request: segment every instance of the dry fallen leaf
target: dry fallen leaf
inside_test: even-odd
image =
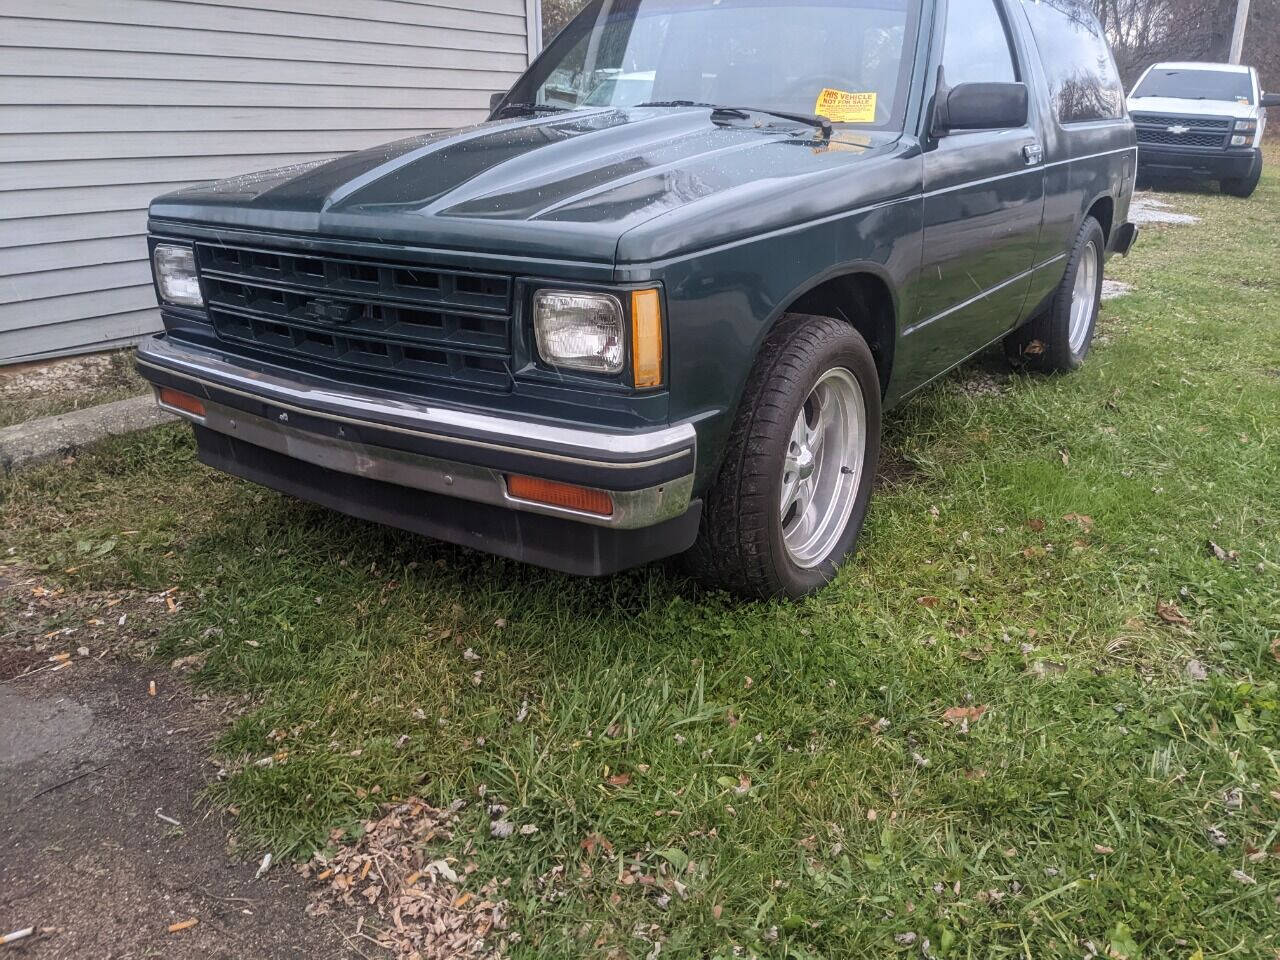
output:
[[[1029,671],[1033,674],[1042,678],[1057,675],[1065,674],[1068,668],[1065,664],[1049,660],[1042,659],[1034,661],[1030,666]]]
[[[1210,552],[1219,560],[1225,562],[1234,562],[1238,559],[1239,555],[1238,551],[1234,550],[1226,551],[1214,541],[1208,540],[1207,545]]]
[[[937,596],[928,595],[917,598],[917,604],[930,608],[936,607],[940,601]]]
[[[1035,532],[1043,531],[1045,527],[1045,520],[1038,518],[1031,518],[1026,521],[1028,528]]]
[[[975,722],[990,708],[986,705],[977,705],[973,706],[956,706],[945,709],[941,720],[946,724],[958,727],[961,733],[968,732],[970,723]]]
[[[1109,846],[1101,844],[1095,844],[1093,848],[1096,853],[1103,854],[1109,854],[1114,853],[1114,849]]]
[[[987,705],[976,705],[974,706],[959,706],[951,707],[945,710],[943,716],[944,721],[950,723],[957,723],[967,720],[975,720],[982,716],[989,708]]]
[[[183,921],[170,924],[167,929],[169,933],[177,933],[194,927],[199,922],[197,918],[190,918]]]
[[[1192,622],[1184,616],[1179,609],[1176,603],[1172,601],[1158,601],[1156,611],[1160,619],[1171,624],[1189,626]]]
[[[1076,523],[1083,531],[1087,533],[1091,531],[1094,521],[1091,516],[1074,513],[1069,513],[1063,516],[1064,521]]]
[[[601,834],[597,833],[592,833],[581,841],[580,846],[588,855],[592,855],[598,850],[602,850],[607,854],[612,854],[614,848],[611,842]]]
[[[609,785],[616,787],[626,787],[631,781],[631,774],[621,773],[610,776],[607,781]]]

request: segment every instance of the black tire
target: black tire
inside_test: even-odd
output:
[[[1246,198],[1253,194],[1259,183],[1262,170],[1262,162],[1259,156],[1250,173],[1246,177],[1230,178],[1223,178],[1220,182],[1221,192],[1235,197]]]
[[[1006,352],[1012,361],[1046,372],[1069,372],[1079,368],[1087,355],[1094,335],[1101,299],[1104,260],[1105,238],[1100,224],[1091,216],[1085,216],[1078,233],[1064,275],[1049,304],[1040,314],[1009,334],[1004,341]],[[1090,243],[1095,259],[1095,270],[1090,311],[1082,343],[1073,349],[1071,343],[1071,319],[1077,274],[1090,250]]]
[[[747,597],[802,597],[831,582],[840,564],[853,549],[863,524],[877,467],[881,433],[880,381],[872,355],[863,337],[845,322],[821,316],[786,314],[768,336],[747,381],[717,479],[706,494],[698,540],[685,557],[687,564],[701,580]],[[862,471],[847,524],[832,549],[815,566],[803,567],[794,563],[783,542],[783,520],[780,514],[782,468],[793,425],[818,378],[838,367],[850,372],[861,394],[866,415]]]

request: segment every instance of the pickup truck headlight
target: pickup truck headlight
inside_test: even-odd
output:
[[[1257,127],[1257,123],[1256,119],[1237,119],[1234,124],[1234,128],[1237,133],[1246,133],[1251,134],[1255,132]]]
[[[158,289],[162,300],[170,304],[194,307],[204,307],[204,300],[200,289],[192,247],[169,244],[158,244],[153,251],[153,265]]]
[[[534,297],[534,328],[539,353],[545,362],[554,366],[600,373],[616,374],[622,371],[624,364],[623,310],[619,299],[611,294],[547,290],[540,290]]]

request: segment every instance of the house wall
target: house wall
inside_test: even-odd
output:
[[[34,0],[0,2],[0,363],[119,345],[160,328],[145,252],[145,208],[152,197],[190,183],[338,154],[429,130],[467,124],[484,118],[491,93],[509,87],[541,45],[534,0]]]

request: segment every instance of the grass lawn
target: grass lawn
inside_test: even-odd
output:
[[[1280,945],[1280,151],[1272,151],[1262,188],[1247,202],[1209,192],[1164,196],[1202,224],[1145,228],[1135,252],[1108,271],[1136,291],[1105,306],[1100,341],[1083,372],[1064,378],[1008,376],[992,361],[950,377],[891,415],[886,436],[899,468],[874,501],[861,553],[830,588],[803,604],[745,604],[699,590],[663,565],[596,582],[572,579],[353,521],[213,473],[197,463],[185,428],[165,428],[0,485],[0,563],[40,570],[69,589],[176,588],[180,608],[157,643],[164,658],[208,652],[196,682],[246,696],[249,707],[219,744],[228,777],[210,788],[213,801],[235,807],[245,855],[308,856],[336,826],[357,824],[389,796],[468,801],[459,833],[439,851],[479,865],[466,884],[504,881],[524,957],[660,956],[826,958],[916,956],[961,957],[1229,957],[1274,958]],[[493,839],[485,802],[538,833]]]

